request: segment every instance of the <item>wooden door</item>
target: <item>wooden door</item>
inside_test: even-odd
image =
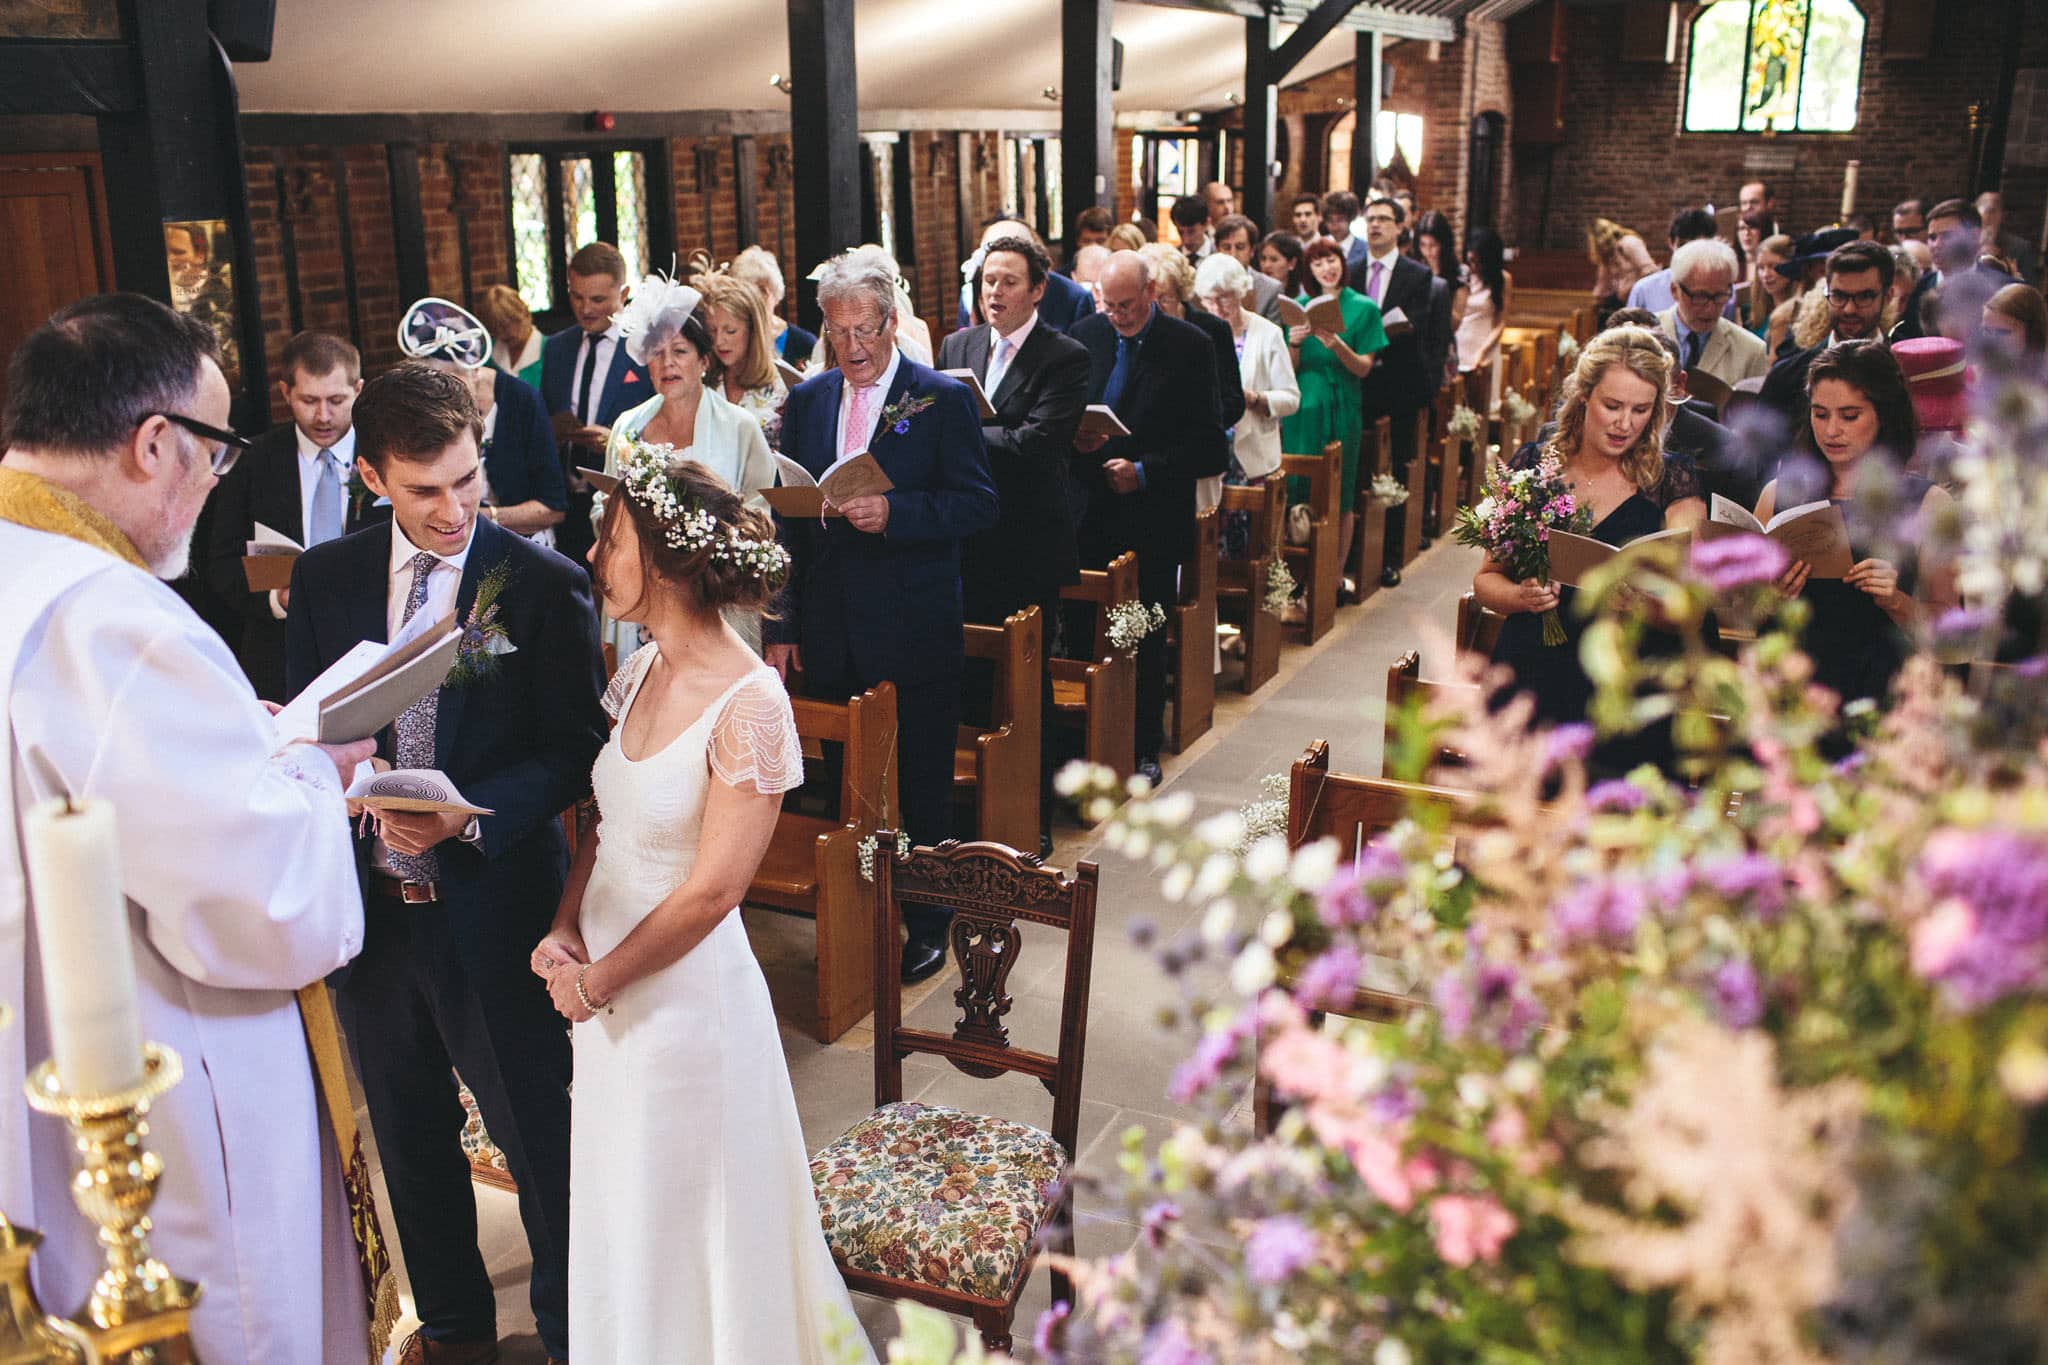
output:
[[[12,280],[0,293],[0,357],[10,357],[28,333],[67,303],[112,288],[112,268],[107,234],[98,154],[49,154],[0,155],[0,239],[12,264]],[[0,370],[0,405],[6,398],[4,370]]]

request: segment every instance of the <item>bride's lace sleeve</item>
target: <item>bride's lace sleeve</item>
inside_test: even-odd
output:
[[[617,670],[601,699],[601,705],[614,724],[620,719],[635,684],[653,662],[656,646],[651,642],[636,650]]]
[[[714,726],[708,758],[715,776],[735,788],[771,795],[783,793],[801,784],[803,777],[803,755],[791,706],[779,680],[766,672],[751,677],[734,692]]]

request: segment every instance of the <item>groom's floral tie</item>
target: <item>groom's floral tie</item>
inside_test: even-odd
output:
[[[431,768],[436,764],[435,741],[439,689],[435,688],[403,712],[394,723],[396,765],[401,768]],[[412,560],[413,577],[401,624],[409,623],[426,601],[429,578],[438,561],[431,553],[419,552]],[[438,857],[432,852],[416,855],[403,854],[387,848],[391,867],[408,881],[431,882],[438,878]]]

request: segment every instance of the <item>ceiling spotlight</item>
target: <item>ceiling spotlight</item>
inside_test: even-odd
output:
[[[771,75],[769,83],[772,87],[777,89],[787,96],[792,94],[792,86],[788,78],[779,73]]]
[[[1059,89],[1051,84],[1042,88],[1041,95],[1050,102],[1058,103],[1061,97]]]

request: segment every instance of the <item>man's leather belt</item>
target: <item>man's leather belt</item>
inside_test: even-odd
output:
[[[407,904],[429,904],[439,902],[438,882],[423,882],[404,880],[386,872],[373,871],[371,875],[371,885],[376,892]]]

